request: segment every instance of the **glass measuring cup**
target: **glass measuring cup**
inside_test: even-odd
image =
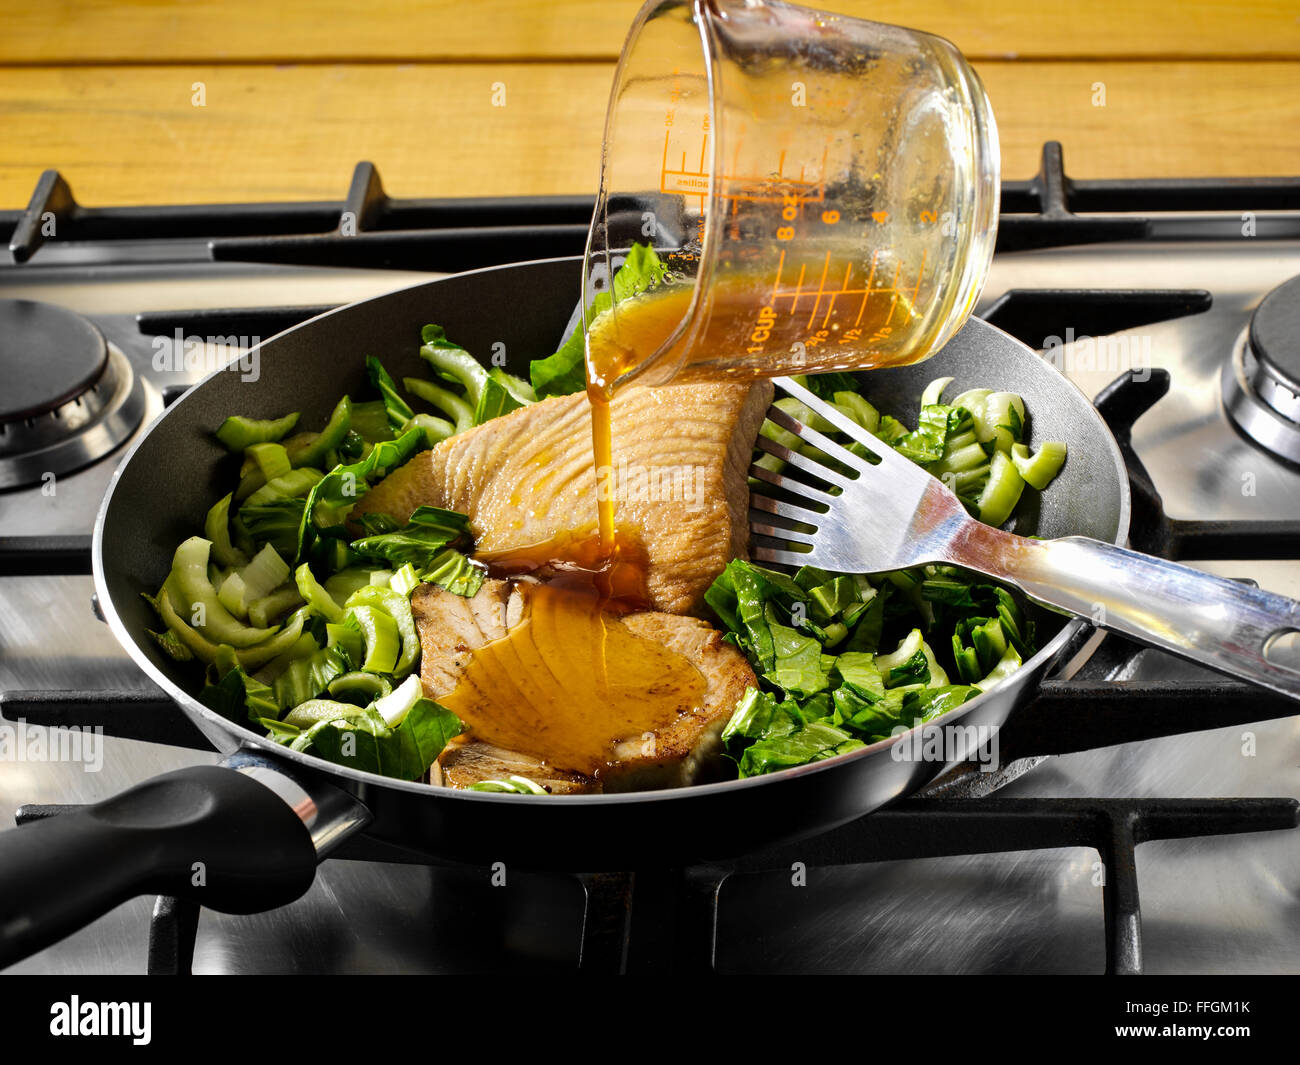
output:
[[[765,0],[652,0],[638,12],[619,60],[606,119],[601,186],[588,240],[584,279],[589,383],[606,391],[635,378],[646,384],[898,365],[920,361],[939,349],[967,319],[986,277],[994,246],[999,188],[999,153],[994,119],[980,80],[952,44],[933,35]],[[609,311],[592,304],[631,248],[651,247],[658,259],[637,252],[641,281],[618,285]]]

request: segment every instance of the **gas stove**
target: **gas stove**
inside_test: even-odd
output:
[[[1113,637],[1090,636],[1004,735],[1001,772],[950,772],[921,794],[827,835],[719,867],[563,875],[517,872],[500,888],[483,869],[436,864],[359,839],[325,863],[307,896],[273,913],[236,918],[173,899],[137,899],[10,970],[29,973],[606,971],[841,972],[1300,972],[1299,720],[1291,703]],[[131,439],[192,383],[276,331],[328,308],[488,263],[581,253],[592,202],[588,197],[479,201],[392,200],[366,163],[340,203],[84,209],[57,173],[46,173],[25,212],[0,212],[11,250],[0,263],[0,643],[0,708],[11,727],[28,736],[61,726],[103,727],[102,758],[58,761],[24,757],[13,743],[0,767],[0,821],[58,815],[60,805],[96,801],[165,770],[218,760],[186,720],[136,669],[94,614],[88,539],[103,490]],[[1300,179],[1074,182],[1065,175],[1059,145],[1049,144],[1035,179],[1004,183],[998,252],[977,313],[1039,350],[1097,402],[1125,452],[1134,493],[1133,546],[1300,598]]]

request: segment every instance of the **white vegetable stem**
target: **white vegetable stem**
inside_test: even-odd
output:
[[[413,673],[388,695],[376,700],[373,706],[391,728],[397,726],[419,699],[424,697],[421,681],[418,675]]]

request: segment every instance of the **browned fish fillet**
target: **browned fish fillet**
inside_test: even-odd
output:
[[[599,793],[602,789],[597,782],[583,775],[556,769],[533,757],[504,749],[463,734],[451,741],[430,769],[430,784],[463,789],[477,782],[493,780],[505,781],[511,776],[522,776],[536,783],[552,795]]]
[[[753,444],[774,390],[769,381],[751,384],[711,384],[625,389],[616,395],[611,410],[617,523],[637,530],[648,557],[647,585],[651,607],[674,613],[697,610],[710,583],[731,559],[745,555],[748,543],[748,472]],[[597,501],[592,456],[590,410],[585,394],[546,399],[450,438],[391,474],[360,500],[353,517],[380,511],[404,522],[418,505],[430,504],[467,514],[480,552],[526,547],[595,524]]]
[[[473,598],[460,597],[432,585],[421,585],[411,602],[421,641],[421,678],[427,696],[447,702],[478,690],[500,696],[484,734],[477,734],[470,714],[470,731],[448,746],[431,772],[431,783],[462,788],[478,781],[522,774],[556,794],[675,787],[697,782],[719,766],[720,733],[746,688],[757,683],[748,663],[735,648],[722,642],[720,634],[698,619],[656,612],[602,616],[608,632],[621,627],[624,633],[681,657],[700,680],[697,699],[652,731],[639,731],[607,746],[604,763],[596,772],[575,771],[548,754],[550,715],[561,717],[572,701],[564,692],[554,693],[555,678],[535,676],[546,666],[496,672],[480,690],[466,679],[476,654],[489,647],[525,642],[522,662],[530,650],[557,656],[556,643],[546,643],[546,632],[529,633],[545,623],[535,615],[527,583],[488,580]],[[559,673],[559,684],[570,683],[570,695],[592,681],[576,674]],[[500,735],[524,737],[507,747],[493,741]],[[573,728],[573,722],[558,721],[559,727]],[[652,695],[653,680],[641,690]]]

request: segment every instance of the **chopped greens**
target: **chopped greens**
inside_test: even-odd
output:
[[[483,388],[488,379],[488,372],[461,346],[450,340],[441,326],[431,324],[424,327],[422,331],[423,344],[419,354],[441,378],[457,383],[465,388],[465,395],[471,406],[477,405]]]
[[[419,699],[397,725],[390,727],[373,707],[362,708],[336,703],[317,713],[315,721],[302,728],[281,721],[277,740],[294,750],[317,755],[342,766],[405,780],[414,780],[422,777],[450,740],[462,730],[461,721],[450,711],[430,699]]]
[[[298,412],[294,412],[277,419],[260,420],[242,416],[229,416],[216,431],[217,438],[232,452],[239,452],[260,443],[278,441],[294,428],[300,416]]]
[[[399,566],[408,562],[425,567],[449,544],[467,537],[467,518],[463,515],[429,506],[421,506],[414,511],[407,522],[400,526],[386,515],[378,515],[378,522],[388,530],[353,541],[351,546],[354,551],[368,557],[387,560]],[[376,516],[367,514],[362,519],[371,518],[373,528]]]
[[[176,661],[197,661],[208,669],[200,701],[231,721],[261,729],[278,742],[349,766],[410,780],[422,776],[461,724],[454,714],[423,696],[417,670],[420,647],[409,599],[420,584],[433,583],[459,596],[474,596],[487,571],[468,556],[472,546],[466,515],[424,505],[402,522],[382,513],[355,513],[356,505],[374,484],[422,450],[454,434],[537,400],[529,384],[497,367],[487,371],[437,325],[424,328],[420,353],[437,379],[407,378],[405,392],[453,419],[416,411],[378,358],[366,358],[366,374],[377,398],[355,402],[343,395],[320,430],[297,432],[299,412],[268,421],[232,415],[216,434],[226,448],[243,456],[238,485],[209,509],[201,536],[193,536],[177,547],[171,572],[156,596],[145,596],[163,625],[151,635],[161,652]]]
[[[791,575],[738,560],[730,563],[704,596],[732,642],[748,656],[760,682],[742,697],[721,736],[741,778],[807,764],[874,742],[954,709],[1010,675],[1035,651],[1032,622],[1012,593],[982,577],[948,566],[931,566],[864,577],[805,567]],[[1032,456],[1024,442],[1024,401],[1012,393],[971,389],[945,405],[941,398],[951,379],[938,379],[925,389],[915,430],[880,412],[859,393],[856,377],[835,373],[796,379],[897,451],[945,481],[980,519],[999,526],[1010,518],[1027,484],[1039,491],[1058,473],[1066,457],[1066,445],[1047,441]],[[768,421],[761,434],[790,449],[817,457],[805,442]],[[775,456],[755,450],[754,462],[775,473],[785,465]],[[818,429],[811,411],[788,409],[790,413]]]
[[[366,359],[367,374],[372,385],[380,394],[388,421],[389,428],[395,435],[403,432],[407,424],[414,416],[413,410],[400,396],[395,382],[377,358],[369,355]]]
[[[1026,484],[1041,491],[1060,470],[1068,455],[1065,443],[1046,441],[1032,457],[1024,442],[1026,414],[1022,398],[1013,393],[972,388],[945,404],[941,399],[952,378],[937,379],[923,391],[917,427],[911,430],[889,414],[883,416],[864,398],[857,394],[858,382],[849,374],[835,373],[795,378],[887,444],[943,481],[958,496],[970,512],[988,524],[1003,525],[1014,512]],[[819,455],[810,445],[766,420],[760,434],[793,450],[815,458]],[[776,406],[789,405],[789,412],[817,430],[834,431],[825,421],[793,407],[798,401],[781,399]],[[765,469],[779,473],[785,463],[766,453],[755,453],[755,462]]]

